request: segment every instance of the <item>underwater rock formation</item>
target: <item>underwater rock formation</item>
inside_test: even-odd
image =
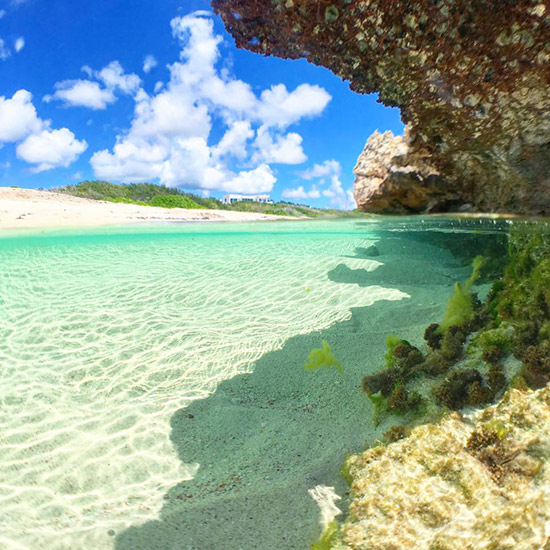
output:
[[[348,458],[346,468],[351,477],[352,499],[349,518],[344,522],[338,536],[333,537],[331,548],[341,550],[369,549],[374,550],[444,550],[492,548],[516,550],[545,549],[550,537],[547,531],[550,519],[550,388],[545,388],[536,392],[511,390],[499,404],[477,413],[473,418],[465,419],[455,412],[436,424],[427,424],[413,429],[407,437],[387,446],[379,446]]]
[[[291,59],[303,58],[327,68],[350,83],[352,89],[360,93],[378,92],[381,103],[401,108],[402,119],[408,124],[405,154],[389,155],[390,167],[382,158],[380,173],[371,179],[369,171],[375,172],[371,141],[358,162],[355,196],[360,208],[366,211],[418,211],[473,210],[549,214],[550,207],[550,0],[441,0],[429,2],[422,0],[213,0],[214,10],[220,14],[238,46],[256,52]],[[382,140],[390,150],[392,146],[389,135]],[[404,177],[403,168],[408,166],[413,175]],[[416,171],[417,159],[422,159],[422,166]],[[370,163],[366,173],[361,166]]]

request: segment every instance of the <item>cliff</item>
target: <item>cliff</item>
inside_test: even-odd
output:
[[[355,194],[360,208],[365,211],[388,212],[467,210],[549,214],[550,208],[550,0],[302,0],[213,0],[214,10],[220,14],[239,47],[264,54],[293,59],[302,58],[326,67],[350,83],[351,88],[360,93],[378,92],[380,101],[387,105],[399,107],[408,129],[402,143],[395,143],[399,155],[380,158],[380,167],[376,167],[373,144],[380,136],[370,138],[355,170],[357,176]],[[367,173],[361,167],[370,164]]]

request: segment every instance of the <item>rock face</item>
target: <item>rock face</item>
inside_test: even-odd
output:
[[[415,428],[408,437],[390,445],[376,447],[348,458],[347,467],[352,480],[350,514],[331,546],[334,550],[452,550],[461,549],[536,550],[548,548],[550,517],[550,388],[545,388],[534,393],[511,390],[499,404],[480,412],[467,421],[455,412],[437,424],[429,424]]]
[[[357,199],[363,211],[424,211],[428,209],[501,211],[550,215],[550,0],[280,0],[213,0],[214,9],[221,15],[238,46],[257,52],[293,59],[304,57],[349,81],[353,90],[362,93],[379,92],[380,102],[401,108],[402,118],[409,126],[406,156],[415,160],[404,164],[417,174],[398,184],[399,174],[403,174],[402,154],[397,155],[396,170],[387,169],[389,179],[378,175],[370,180],[359,167],[365,159],[373,159],[372,141],[358,162]],[[430,168],[427,174],[416,170],[418,157]],[[435,182],[430,174],[444,175]]]
[[[438,212],[448,210],[459,201],[457,195],[449,191],[446,180],[430,163],[429,154],[412,151],[407,142],[407,137],[397,136],[388,131],[383,134],[376,132],[368,139],[364,149],[354,169],[355,178],[354,195],[357,204],[372,211],[385,213]]]

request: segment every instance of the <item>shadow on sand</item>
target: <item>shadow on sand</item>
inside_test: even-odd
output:
[[[282,349],[265,354],[256,364],[253,373],[241,375],[222,382],[211,396],[176,412],[171,419],[171,439],[183,463],[199,463],[200,467],[194,479],[179,484],[168,491],[159,519],[126,530],[116,538],[116,550],[306,550],[320,534],[320,511],[307,491],[319,484],[334,486],[338,494],[344,495],[348,488],[339,473],[346,452],[356,452],[381,434],[373,429],[371,404],[359,390],[360,377],[379,368],[384,350],[385,333],[392,331],[413,341],[420,341],[425,326],[439,317],[452,284],[451,265],[444,266],[447,256],[434,271],[426,276],[427,259],[418,259],[412,250],[409,258],[413,265],[403,272],[403,250],[385,256],[381,245],[382,255],[376,259],[386,263],[374,271],[352,270],[342,264],[328,275],[333,281],[362,286],[375,285],[397,288],[409,294],[411,298],[395,302],[380,301],[368,307],[353,310],[352,317],[325,330],[288,339]],[[333,370],[305,371],[303,366],[310,350],[320,346],[322,338],[327,340],[344,367],[343,375]]]

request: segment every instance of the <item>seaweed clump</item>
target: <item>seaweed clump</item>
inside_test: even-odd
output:
[[[362,388],[369,395],[378,392],[387,402],[377,402],[378,416],[384,411],[393,414],[430,409],[417,406],[420,401],[426,402],[426,396],[413,398],[413,391],[419,380],[435,379],[428,394],[436,407],[458,411],[467,406],[483,406],[493,401],[510,386],[519,387],[541,388],[550,382],[550,237],[541,230],[535,232],[529,227],[514,230],[508,237],[509,262],[501,279],[494,282],[483,305],[473,290],[485,260],[479,256],[473,260],[471,275],[462,283],[456,283],[441,322],[429,325],[423,334],[429,350],[425,355],[409,343],[392,336],[387,338],[386,369],[363,379]],[[512,354],[523,363],[518,373],[508,378],[503,363]],[[469,346],[465,355],[465,343]]]
[[[538,345],[528,347],[523,355],[522,368],[521,374],[529,386],[536,389],[543,387],[547,384],[550,378],[550,341],[545,341]]]
[[[461,369],[453,372],[440,384],[431,389],[437,403],[441,406],[454,410],[459,410],[468,405],[477,406],[484,404],[492,400],[493,396],[493,392],[486,385],[481,373],[475,369]]]
[[[469,333],[478,325],[483,316],[482,305],[472,291],[472,287],[478,277],[484,258],[476,257],[473,262],[471,275],[463,284],[457,283],[453,295],[448,301],[444,318],[441,324],[434,323],[427,328],[423,336],[431,350],[425,355],[409,342],[394,335],[388,335],[386,339],[387,350],[384,356],[386,368],[372,375],[366,376],[362,379],[361,387],[375,405],[374,422],[378,424],[382,415],[387,412],[398,415],[410,414],[417,415],[425,411],[425,398],[411,387],[417,379],[423,376],[432,376],[439,377],[447,374],[453,365],[463,357],[464,345]],[[496,393],[477,370],[469,370],[453,373],[440,384],[431,389],[437,405],[457,410],[466,405],[477,405],[488,402]]]

